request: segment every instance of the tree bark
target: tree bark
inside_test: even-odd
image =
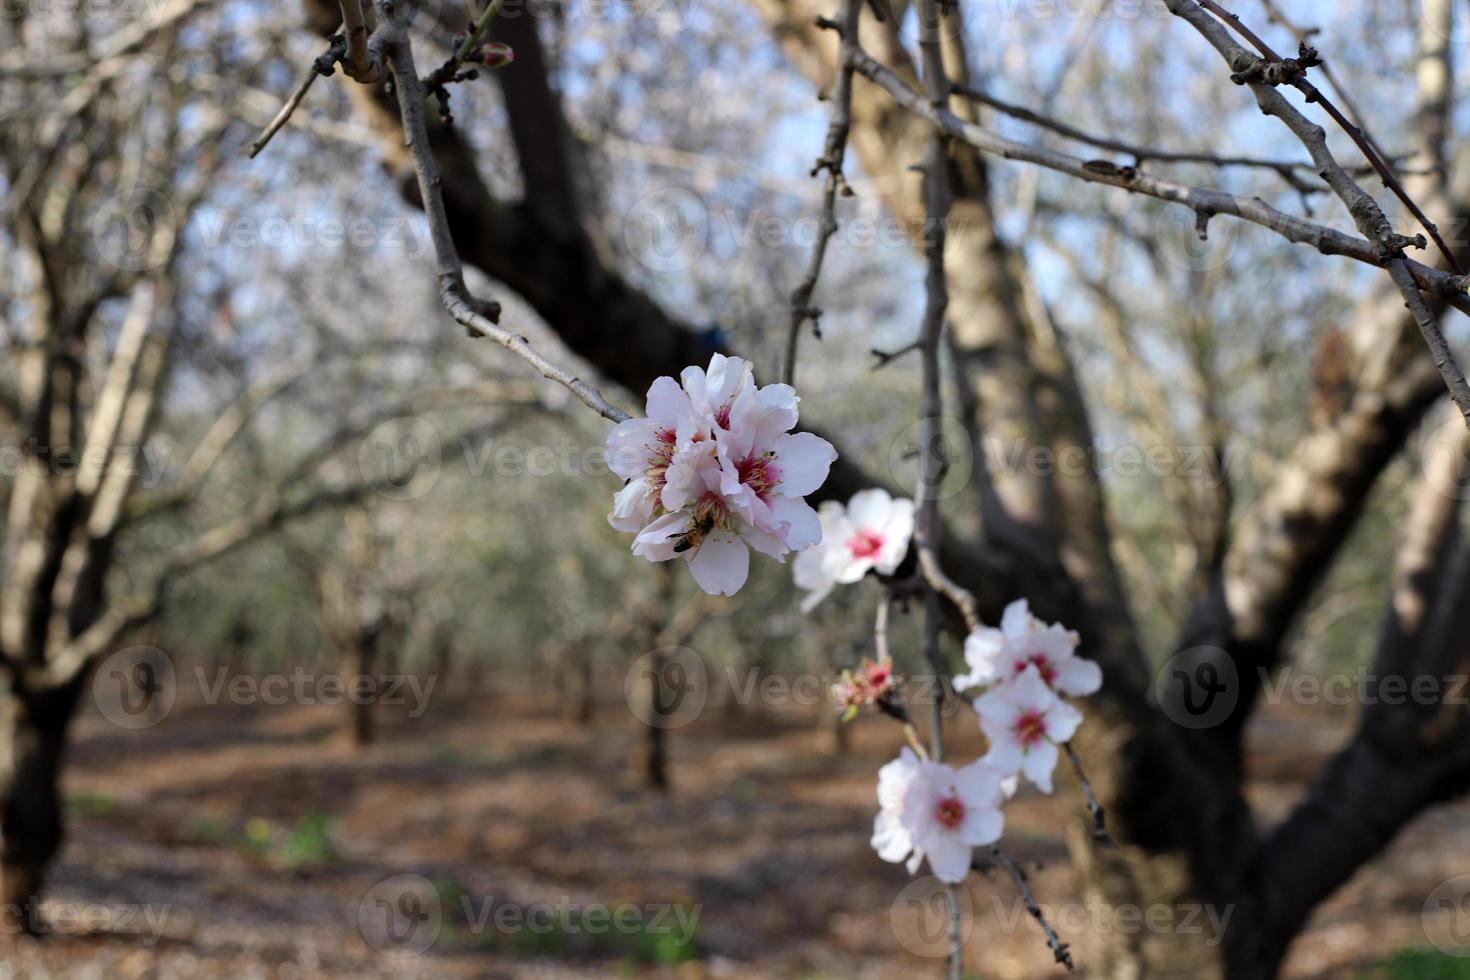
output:
[[[357,678],[371,677],[378,651],[380,632],[374,628],[362,632],[351,645],[346,658],[346,680],[351,712],[351,729],[353,744],[359,748],[365,748],[375,742],[376,732],[374,713],[375,698],[367,699],[350,696]]]
[[[46,874],[63,841],[62,810],[59,781],[68,729],[80,680],[65,687],[22,697],[8,691],[0,702],[0,733],[4,733],[0,750],[0,876],[4,914],[27,934],[38,935],[40,895]]]

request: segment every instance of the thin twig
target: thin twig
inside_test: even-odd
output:
[[[1211,0],[1165,0],[1170,10],[1194,27],[1218,51],[1234,73],[1233,78],[1245,78],[1264,113],[1276,116],[1292,131],[1318,165],[1320,173],[1351,214],[1360,231],[1369,239],[1381,264],[1400,291],[1421,332],[1453,400],[1470,427],[1470,386],[1454,358],[1431,310],[1419,292],[1418,277],[1407,267],[1403,249],[1411,240],[1396,234],[1376,201],[1344,171],[1327,146],[1325,131],[1295,108],[1270,82],[1252,75],[1262,62],[1235,42],[1224,24],[1228,23],[1272,59],[1270,49],[1235,17]],[[1376,158],[1359,133],[1332,107],[1333,117],[1348,128],[1356,143],[1371,160]],[[1301,92],[1317,93],[1309,83],[1303,88],[1297,71],[1284,73]],[[1281,65],[1279,58],[1270,64]]]
[[[1005,115],[1045,128],[1066,138],[1098,148],[1132,157],[1136,165],[1149,161],[1161,163],[1196,163],[1219,167],[1242,167],[1272,170],[1285,177],[1298,171],[1313,173],[1316,167],[1309,161],[1295,161],[1246,156],[1229,156],[1200,152],[1160,150],[1089,133],[1077,127],[1018,105],[1007,102],[978,89],[956,83],[951,86],[954,94],[989,107]],[[1323,191],[1326,187],[1305,185],[1299,179],[1291,181],[1294,188],[1315,193]],[[1363,166],[1361,173],[1374,173],[1370,166]]]
[[[891,667],[893,663],[888,638],[891,605],[893,600],[890,593],[886,588],[877,607],[874,630],[875,653],[877,662],[882,665]]]
[[[1073,971],[1075,967],[1068,944],[1062,942],[1037,902],[1030,888],[1027,873],[997,846],[991,848],[992,861],[1006,870],[1016,885],[1026,906],[1027,910],[1043,929],[1049,947],[1052,951],[1056,962],[1065,966],[1068,971]],[[979,870],[985,870],[982,866]]]
[[[425,116],[423,86],[417,74],[398,3],[386,0],[381,5],[385,18],[372,39],[382,38],[388,52],[405,133],[436,255],[441,300],[447,311],[473,337],[488,337],[524,359],[545,377],[566,387],[584,403],[615,423],[628,419],[629,415],[614,406],[593,386],[548,360],[531,346],[527,338],[498,325],[499,304],[473,297],[465,284],[460,260],[453,244],[441,191],[442,180],[432,155]]]
[[[1267,228],[1290,242],[1309,245],[1324,255],[1344,256],[1383,269],[1387,264],[1372,241],[1278,210],[1259,198],[1241,197],[1219,189],[1193,186],[1147,173],[1140,169],[1097,160],[1088,160],[1045,147],[1010,139],[959,117],[945,107],[933,105],[895,73],[861,49],[851,54],[855,70],[886,90],[901,107],[942,126],[949,135],[987,153],[1036,165],[1085,181],[1123,189],[1189,207],[1204,221],[1216,215],[1229,215]],[[1417,284],[1470,316],[1470,297],[1466,296],[1467,278],[1407,258],[1403,259]]]
[[[875,359],[872,370],[878,370],[907,354],[920,349],[921,345],[919,341],[915,341],[891,352],[886,352],[876,348],[870,350]]]
[[[502,6],[503,0],[493,0],[475,21],[473,27],[453,53],[450,59],[430,76],[436,83],[455,79],[460,69],[473,51],[482,43],[488,32],[490,25]]]
[[[1462,272],[1458,262],[1435,225],[1411,198],[1364,130],[1351,121],[1306,77],[1304,71],[1290,73],[1288,82],[1305,96],[1308,103],[1319,103],[1328,114],[1352,140],[1385,184],[1405,206],[1428,233],[1454,272]],[[1199,4],[1236,30],[1270,62],[1282,64],[1287,62],[1236,16],[1214,0],[1196,0]],[[1314,66],[1320,63],[1315,50],[1302,42],[1303,61]]]
[[[939,451],[939,420],[943,410],[939,356],[949,298],[945,277],[945,226],[952,202],[946,132],[937,123],[933,128],[923,172],[926,221],[925,305],[920,336],[922,391],[920,410],[921,462],[916,499],[919,512],[916,524],[915,544],[922,567],[937,566],[937,541],[939,532],[938,487],[946,465]],[[924,652],[936,682],[930,713],[931,753],[937,763],[945,758],[943,664],[939,646],[942,620],[938,591],[931,582],[925,593]],[[920,46],[927,97],[936,107],[947,104],[949,91],[940,34],[945,12],[938,0],[919,0]],[[960,980],[963,969],[963,934],[957,884],[945,886],[950,909],[948,967],[950,980]]]
[[[284,127],[303,100],[321,73],[314,66],[309,68],[291,95],[276,115],[248,147],[248,157],[253,159],[260,153],[280,129]]]
[[[1351,119],[1377,151],[1383,156],[1382,146],[1367,129],[1364,115],[1332,68],[1330,63],[1325,60],[1317,67],[1333,87]],[[1279,24],[1287,30],[1299,44],[1310,44],[1311,37],[1319,29],[1301,27],[1290,19],[1275,0],[1260,0],[1270,22]]]
[[[368,29],[363,13],[361,0],[340,0],[339,5],[343,15],[342,20],[345,37],[345,51],[342,61],[345,72],[355,80],[364,83],[375,82],[380,78],[382,67],[380,60],[370,52]]]
[[[853,72],[842,53],[856,46],[862,5],[860,0],[840,0],[837,25],[840,39],[837,79],[831,99],[831,117],[822,155],[812,170],[811,176],[826,171],[818,231],[805,276],[791,295],[792,310],[782,377],[785,384],[793,384],[801,329],[806,322],[811,321],[814,335],[820,337],[819,326],[820,310],[811,304],[830,240],[837,230],[836,202],[839,195],[848,196],[852,194],[842,173],[851,121]]]
[[[1068,741],[1062,745],[1078,779],[1093,823],[1092,835],[1095,842],[1114,849],[1118,846],[1106,827],[1105,810],[1098,800],[1076,752]]]

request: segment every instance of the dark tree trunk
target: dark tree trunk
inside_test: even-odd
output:
[[[562,668],[559,672],[564,686],[563,695],[563,714],[566,720],[578,726],[590,725],[595,713],[592,662],[585,648],[578,643],[568,650],[562,660]]]
[[[644,782],[648,787],[662,791],[668,788],[667,760],[664,734],[668,726],[667,719],[668,710],[666,693],[663,689],[662,678],[667,662],[666,654],[662,651],[655,651],[647,674],[645,715],[645,740],[642,764]]]
[[[50,865],[63,841],[62,808],[59,780],[66,744],[67,731],[80,685],[79,680],[61,689],[32,694],[24,700],[7,691],[0,704],[0,832],[0,886],[3,890],[3,910],[27,934],[37,934],[40,894]]]
[[[844,720],[842,713],[829,710],[825,706],[822,713],[823,725],[831,731],[831,739],[830,746],[832,754],[842,756],[850,754],[851,750],[851,725]]]
[[[376,733],[374,712],[376,697],[364,698],[354,696],[353,688],[358,678],[371,676],[376,663],[380,634],[378,630],[369,630],[360,634],[352,644],[346,659],[346,679],[351,716],[351,732],[354,745],[360,748],[368,747],[375,741]]]

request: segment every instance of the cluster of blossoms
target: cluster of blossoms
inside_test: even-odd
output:
[[[892,575],[906,555],[914,527],[914,506],[912,500],[892,498],[883,488],[861,490],[845,505],[835,501],[824,502],[818,512],[822,532],[821,543],[799,555],[794,565],[794,584],[808,592],[801,604],[802,612],[809,612],[838,585],[858,582],[871,570],[883,575]]]
[[[912,874],[925,857],[938,878],[951,884],[962,880],[970,865],[972,848],[995,842],[1003,830],[1002,803],[1015,790],[1021,775],[1043,792],[1050,793],[1060,746],[1072,737],[1083,719],[1080,712],[1062,697],[1091,695],[1101,687],[1101,668],[1075,655],[1079,636],[1057,624],[1044,624],[1032,616],[1024,599],[1007,606],[999,629],[985,627],[969,635],[964,646],[968,672],[954,679],[956,690],[984,689],[974,704],[990,747],[984,758],[960,769],[921,759],[909,748],[879,771],[879,810],[871,843],[882,859],[895,862],[907,859]]]
[[[668,376],[657,379],[647,392],[646,417],[630,419],[617,425],[608,437],[609,467],[628,482],[616,496],[609,520],[615,529],[635,533],[632,552],[654,562],[683,557],[700,587],[709,594],[735,594],[747,580],[750,548],[782,561],[789,552],[803,550],[822,540],[822,522],[803,498],[820,487],[837,455],[830,443],[814,434],[790,432],[798,420],[798,398],[790,385],[757,386],[747,361],[715,354],[707,370],[687,367],[678,382]]]
[[[985,627],[971,634],[965,642],[965,658],[970,671],[953,679],[956,690],[986,689],[974,704],[990,747],[986,760],[1008,774],[1021,773],[1042,792],[1051,793],[1053,772],[1059,757],[1059,746],[1071,738],[1082,721],[1082,713],[1061,698],[1095,694],[1102,684],[1101,670],[1095,662],[1076,657],[1079,635],[1057,624],[1044,624],[1030,613],[1026,599],[1011,602],[1004,611],[999,629]]]

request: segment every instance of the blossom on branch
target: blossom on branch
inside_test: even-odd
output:
[[[831,689],[834,700],[845,707],[843,721],[851,721],[861,707],[873,705],[889,697],[902,681],[893,671],[891,664],[880,664],[865,659],[856,671],[845,669],[838,681],[833,684]]]
[[[990,748],[984,759],[1004,774],[1021,773],[1044,793],[1052,791],[1052,774],[1059,758],[1059,746],[1071,738],[1083,720],[1081,713],[1061,699],[1047,684],[1035,665],[1028,665],[1019,676],[995,685],[975,702],[981,728],[989,740]]]
[[[970,634],[964,645],[964,656],[970,672],[954,677],[954,688],[959,692],[974,687],[986,687],[1018,676],[1029,666],[1034,666],[1045,683],[1059,694],[1078,697],[1093,694],[1102,686],[1101,668],[1095,663],[1077,656],[1078,634],[1057,624],[1045,624],[1030,613],[1027,599],[1019,599],[1009,604],[1004,611],[999,629],[984,627]]]
[[[962,881],[970,869],[973,847],[989,845],[1000,838],[1003,828],[1001,775],[982,760],[957,769],[945,764],[921,760],[910,748],[905,747],[898,758],[882,767],[879,773],[878,796],[880,811],[875,820],[871,844],[881,859],[895,863],[907,859],[907,869],[914,874],[926,858],[934,874],[947,884]]]
[[[747,580],[750,548],[782,561],[789,552],[805,549],[821,540],[822,529],[816,513],[802,498],[821,487],[837,454],[831,443],[811,433],[791,433],[798,419],[798,397],[789,385],[757,386],[746,361],[715,353],[707,370],[687,367],[678,382],[668,376],[657,379],[647,392],[646,417],[629,419],[617,425],[608,437],[609,467],[628,482],[616,496],[609,521],[615,529],[637,533],[631,550],[651,561],[686,560],[697,583],[708,594],[735,594]]]
[[[801,605],[802,611],[807,612],[829,594],[836,585],[856,583],[871,570],[891,576],[906,555],[914,527],[914,506],[911,500],[894,498],[880,487],[857,492],[845,506],[837,501],[824,502],[819,511],[822,534],[822,543],[800,554],[794,565],[795,584],[808,592]]]

